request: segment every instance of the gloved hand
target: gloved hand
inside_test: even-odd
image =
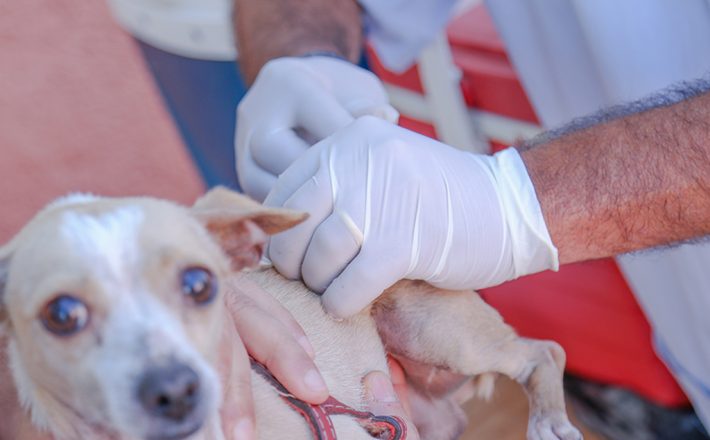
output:
[[[398,112],[389,105],[387,96],[381,83],[374,74],[346,61],[326,56],[315,56],[298,58],[289,57],[272,60],[263,67],[249,91],[238,106],[235,144],[238,176],[241,187],[252,198],[261,201],[272,187],[279,175],[312,144],[332,134],[337,130],[352,122],[355,117],[370,114],[396,123]]]
[[[552,243],[533,187],[517,151],[511,148],[492,156],[478,155],[462,151],[375,118],[363,117],[310,149],[281,176],[266,201],[267,205],[287,207],[308,212],[311,217],[299,226],[272,237],[268,251],[270,259],[281,273],[292,279],[301,277],[311,289],[324,293],[322,300],[327,311],[338,318],[356,313],[380,295],[383,290],[402,278],[425,280],[435,286],[452,289],[489,287],[526,274],[558,267],[557,251]]]

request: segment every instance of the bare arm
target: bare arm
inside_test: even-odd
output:
[[[552,240],[558,248],[561,263],[565,263],[604,257],[710,234],[710,91],[710,80],[682,84],[645,100],[612,109],[604,113],[574,122],[568,127],[533,141],[530,148],[521,153],[535,187]]]
[[[250,84],[264,64],[272,58],[291,55],[295,56],[314,51],[324,51],[337,53],[354,62],[358,59],[361,50],[362,36],[359,5],[353,0],[235,0],[233,18],[241,68],[246,80]]]

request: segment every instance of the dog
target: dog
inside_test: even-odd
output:
[[[298,281],[289,281],[260,261],[269,236],[299,224],[307,215],[282,209],[268,208],[222,187],[209,191],[190,208],[154,198],[106,198],[88,195],[73,195],[57,200],[38,213],[10,242],[0,248],[0,323],[7,347],[7,365],[0,365],[0,382],[12,383],[22,408],[19,434],[2,433],[8,438],[101,439],[223,439],[219,409],[229,390],[230,372],[217,369],[218,353],[230,353],[237,335],[228,312],[230,286],[259,285],[288,309],[303,328],[315,350],[315,361],[335,399],[355,411],[364,408],[362,377],[372,370],[387,371],[387,352],[403,365],[410,388],[412,418],[423,440],[456,439],[465,427],[465,416],[459,405],[463,395],[490,394],[495,376],[502,373],[521,383],[530,398],[528,440],[579,440],[582,434],[567,420],[561,379],[566,355],[557,343],[520,338],[474,291],[445,291],[419,281],[402,280],[389,289],[368,309],[352,318],[337,321],[325,314],[318,297]],[[286,403],[267,371],[252,369],[252,385],[259,438],[305,440],[315,438],[303,416]],[[337,438],[359,440],[374,438],[350,413],[330,416]],[[156,411],[163,388],[174,388],[177,382],[189,404]],[[4,392],[2,407],[13,406]]]

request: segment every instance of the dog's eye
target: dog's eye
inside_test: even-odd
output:
[[[47,303],[41,311],[40,315],[41,321],[45,328],[52,333],[62,336],[67,336],[76,333],[85,327],[89,319],[89,311],[87,306],[78,299],[68,295],[60,295]]]
[[[207,304],[216,296],[217,290],[217,281],[210,271],[201,267],[192,267],[184,270],[181,275],[182,292],[197,304]]]

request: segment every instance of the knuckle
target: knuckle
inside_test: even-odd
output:
[[[235,291],[230,291],[231,294],[225,295],[225,304],[230,312],[235,316],[241,315],[245,313],[250,313],[256,306],[253,300],[246,295],[237,290]]]
[[[242,417],[253,418],[254,416],[253,402],[251,399],[252,390],[251,392],[252,383],[251,385],[250,373],[251,369],[250,368],[236,374],[230,379],[230,392],[239,397],[240,398],[233,399],[232,404],[234,406],[233,410],[235,414]]]
[[[274,353],[278,355],[275,359],[276,361],[283,360],[285,361],[289,358],[297,358],[300,354],[300,348],[297,348],[297,345],[295,341],[289,333],[282,329],[279,329],[274,331],[280,334],[274,345]]]
[[[318,254],[318,261],[330,261],[339,260],[347,254],[357,250],[358,246],[355,240],[350,233],[343,229],[344,228],[328,228],[321,231],[314,236],[311,243],[312,251]]]
[[[282,329],[274,329],[270,341],[271,348],[263,362],[270,368],[277,368],[283,366],[293,365],[295,361],[298,362],[307,357],[300,347],[290,334]]]
[[[251,135],[246,143],[246,147],[253,152],[260,149],[269,142],[271,133],[263,127],[255,127]]]

